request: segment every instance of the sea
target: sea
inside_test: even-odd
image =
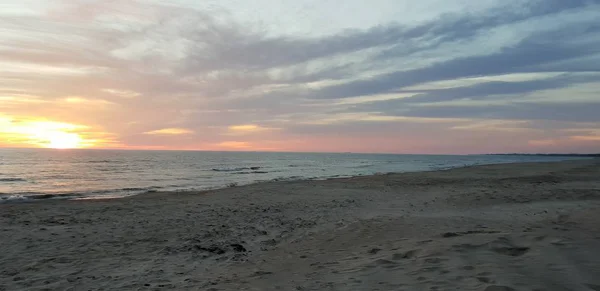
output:
[[[86,150],[20,149],[0,149],[0,203],[45,201],[59,199],[94,199],[119,198],[153,192],[169,192],[207,190],[268,181],[287,180],[324,179],[395,172],[413,172],[446,169],[475,165],[523,162],[547,162],[565,160],[573,157],[507,155],[411,155],[389,154],[325,153],[238,152],[174,151]]]

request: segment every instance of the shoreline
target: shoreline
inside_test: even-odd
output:
[[[159,196],[182,195],[204,195],[232,188],[237,188],[243,190],[244,187],[249,187],[273,184],[277,184],[298,183],[314,181],[336,181],[341,182],[354,179],[363,178],[369,179],[380,176],[405,175],[423,173],[436,173],[464,169],[471,169],[481,167],[509,165],[513,165],[517,166],[522,165],[551,164],[562,164],[566,162],[589,161],[595,160],[600,162],[600,158],[578,158],[560,161],[536,162],[518,162],[486,164],[460,166],[440,169],[420,171],[400,172],[393,172],[379,173],[368,175],[359,175],[343,177],[317,178],[271,180],[233,186],[226,186],[212,189],[192,190],[170,191],[155,191],[145,192],[124,197],[110,198],[75,199],[56,200],[61,202],[74,201],[84,201],[109,200],[132,199],[143,199],[145,195],[154,197]]]
[[[163,195],[173,195],[191,193],[197,193],[199,194],[231,188],[240,187],[245,187],[260,184],[271,183],[313,181],[324,181],[342,179],[349,179],[361,177],[368,177],[386,175],[396,175],[414,173],[424,173],[446,171],[458,169],[486,166],[505,165],[534,164],[541,164],[570,162],[575,161],[600,160],[600,158],[594,157],[587,157],[573,156],[571,158],[559,161],[512,162],[483,164],[468,165],[419,171],[393,172],[385,172],[366,175],[337,176],[333,177],[295,178],[277,178],[270,180],[262,180],[245,184],[236,185],[232,186],[228,185],[220,186],[213,188],[193,190],[180,190],[168,191],[152,190],[143,192],[128,194],[123,196],[117,195],[105,195],[108,197],[96,196],[86,197],[85,194],[76,193],[62,194],[40,194],[24,196],[21,194],[12,194],[0,193],[9,197],[20,196],[17,198],[8,198],[0,199],[0,205],[7,204],[34,203],[62,202],[73,201],[85,201],[129,199],[131,198],[159,193]]]
[[[217,190],[168,193],[152,193],[120,199],[7,204],[0,205],[0,236],[3,243],[3,254],[0,258],[0,290],[81,289],[157,290],[162,289],[193,290],[431,290],[485,290],[489,288],[509,288],[495,290],[593,290],[600,282],[600,159],[589,159],[561,162],[482,165],[443,170],[317,180],[267,182]]]

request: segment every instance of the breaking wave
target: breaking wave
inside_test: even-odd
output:
[[[263,167],[253,166],[251,167],[244,167],[226,168],[213,168],[212,171],[219,172],[242,172],[240,171],[250,170],[255,171],[260,169]]]

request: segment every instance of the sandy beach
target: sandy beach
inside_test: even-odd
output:
[[[562,162],[492,165],[431,172],[391,174],[319,181],[271,182],[197,193],[150,193],[129,198],[112,200],[60,201],[0,205],[0,290],[387,290],[600,290],[600,159]]]

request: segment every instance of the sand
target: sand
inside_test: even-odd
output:
[[[0,205],[0,290],[381,290],[600,290],[600,159],[568,162],[493,165],[432,172],[380,175],[321,181],[272,182],[198,193],[151,193],[125,199],[96,201],[60,201],[37,203]]]

